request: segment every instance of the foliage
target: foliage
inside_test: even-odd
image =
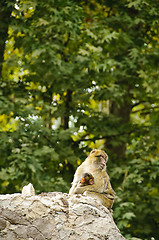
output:
[[[159,164],[158,159],[159,151],[158,126],[159,106],[158,59],[159,53],[158,18],[159,6],[157,1],[141,0],[136,1],[124,0],[119,2],[111,1],[84,1],[62,0],[45,2],[41,0],[35,1],[23,0],[19,1],[7,1],[0,10],[2,13],[7,12],[10,17],[5,22],[5,31],[9,32],[0,37],[0,44],[5,45],[5,51],[0,51],[0,63],[3,67],[1,76],[0,103],[0,150],[1,154],[0,169],[0,189],[2,193],[11,193],[19,190],[28,182],[32,182],[38,193],[42,191],[59,191],[68,192],[75,169],[85,158],[92,148],[103,148],[109,153],[108,172],[111,177],[112,184],[117,194],[114,210],[114,217],[122,233],[129,239],[149,239],[158,237],[159,221],[159,197],[158,180]]]

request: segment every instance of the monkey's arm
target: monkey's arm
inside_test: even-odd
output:
[[[81,179],[81,178],[80,174],[77,174],[79,171],[75,173],[73,183],[72,181],[72,186],[69,191],[69,194],[75,194],[75,189],[76,191],[77,186],[79,183]],[[79,178],[79,176],[80,176],[80,177]]]
[[[101,186],[98,186],[100,185],[94,182],[94,184],[92,185],[81,186],[81,183],[79,182],[74,189],[74,194],[82,194],[86,191],[102,192],[103,192],[103,186],[101,189]]]
[[[98,171],[100,172],[93,173],[94,177],[94,181],[92,182],[95,182],[91,185],[89,185],[81,186],[80,182],[77,183],[75,188],[74,189],[74,194],[82,194],[86,191],[96,192],[100,193],[104,193],[106,190],[108,185],[109,189],[110,190],[111,190],[111,186],[109,182],[109,178],[108,174],[104,171]]]
[[[93,191],[89,190],[85,191],[84,194],[84,195],[93,197],[94,198],[98,200],[103,205],[110,210],[112,208],[114,201],[115,197],[115,193],[111,185],[109,178],[107,178],[107,181],[105,185],[105,189],[100,193],[98,190],[97,193],[94,189]]]
[[[84,194],[84,195],[89,196],[97,200],[98,201],[104,206],[110,210],[112,208],[114,201],[114,199],[109,198],[105,193],[101,193],[86,191]]]
[[[108,179],[107,183],[106,190],[105,188],[104,194],[110,199],[114,200],[115,198],[115,192],[112,187],[110,182]]]
[[[69,194],[73,194],[77,193],[76,190],[77,186],[80,185],[81,177],[82,179],[85,167],[85,162],[83,162],[77,169],[74,175],[74,180],[73,178],[72,186],[69,191]]]
[[[77,193],[81,194],[88,190],[87,186],[89,186],[93,185],[94,187],[94,180],[92,180],[93,182],[89,184],[84,185],[85,183],[82,184],[81,181],[82,177],[79,182],[74,182],[72,183],[72,187],[70,189],[69,194],[79,194]],[[90,191],[94,189],[93,187],[88,189],[90,190]]]
[[[77,194],[83,194],[83,193],[87,195],[91,195],[92,197],[97,196],[95,197],[101,200],[99,201],[103,203],[102,204],[108,208],[111,208],[113,204],[115,198],[115,194],[114,190],[113,190],[110,182],[109,179],[108,179],[104,187],[105,188],[101,188],[99,184],[95,184],[95,182],[93,185],[89,185],[81,187],[78,183],[74,189],[74,193]]]

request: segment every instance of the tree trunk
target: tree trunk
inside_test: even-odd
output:
[[[10,2],[5,0],[1,0],[0,3],[0,78],[2,74],[2,67],[4,59],[5,42],[6,42],[8,35],[8,31],[9,25],[11,21],[11,12],[12,12],[15,1],[10,1]]]
[[[64,116],[62,119],[62,125],[64,130],[68,129],[69,127],[69,121],[71,106],[70,106],[72,102],[72,90],[68,89],[66,93],[66,95],[64,101],[65,107],[64,105],[65,109]]]
[[[114,145],[112,142],[113,139],[114,141],[114,137],[113,137],[109,139],[105,142],[105,148],[109,150],[111,154],[112,155],[119,160],[120,159],[124,159],[125,157],[126,147],[128,134],[129,134],[126,129],[126,128],[130,121],[130,115],[132,106],[130,102],[130,96],[124,96],[124,98],[123,103],[119,105],[118,103],[114,102],[111,104],[110,109],[110,113],[116,117],[118,119],[120,119],[120,123],[122,128],[121,136],[125,136],[125,141],[123,140],[122,139],[118,145]],[[120,140],[120,136],[121,135],[117,136]]]

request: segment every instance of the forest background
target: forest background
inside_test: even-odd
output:
[[[0,0],[0,7],[0,193],[18,193],[24,185],[31,182],[38,193],[45,191],[57,191],[68,192],[75,170],[93,148],[99,148],[104,150],[109,154],[108,169],[113,187],[116,192],[113,217],[123,235],[128,239],[158,239],[159,235],[159,98],[159,0],[125,0],[115,1],[101,0],[97,1],[93,0],[47,0]]]

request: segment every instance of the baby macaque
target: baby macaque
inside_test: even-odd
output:
[[[83,177],[81,178],[80,182],[80,186],[83,186],[90,185],[94,184],[94,176],[93,178],[92,174],[88,173],[85,173]]]
[[[106,164],[108,160],[108,158],[107,154],[103,151],[98,149],[95,149],[91,151],[89,155],[85,160],[77,169],[75,173],[73,183],[72,181],[72,186],[70,189],[69,194],[83,194],[83,192],[86,196],[90,196],[98,200],[106,207],[110,210],[112,207],[115,197],[115,193],[111,186],[110,182],[109,177],[106,171]],[[89,176],[85,176],[85,174],[89,174]],[[82,181],[84,182],[82,185]],[[87,181],[88,178],[88,183]]]

